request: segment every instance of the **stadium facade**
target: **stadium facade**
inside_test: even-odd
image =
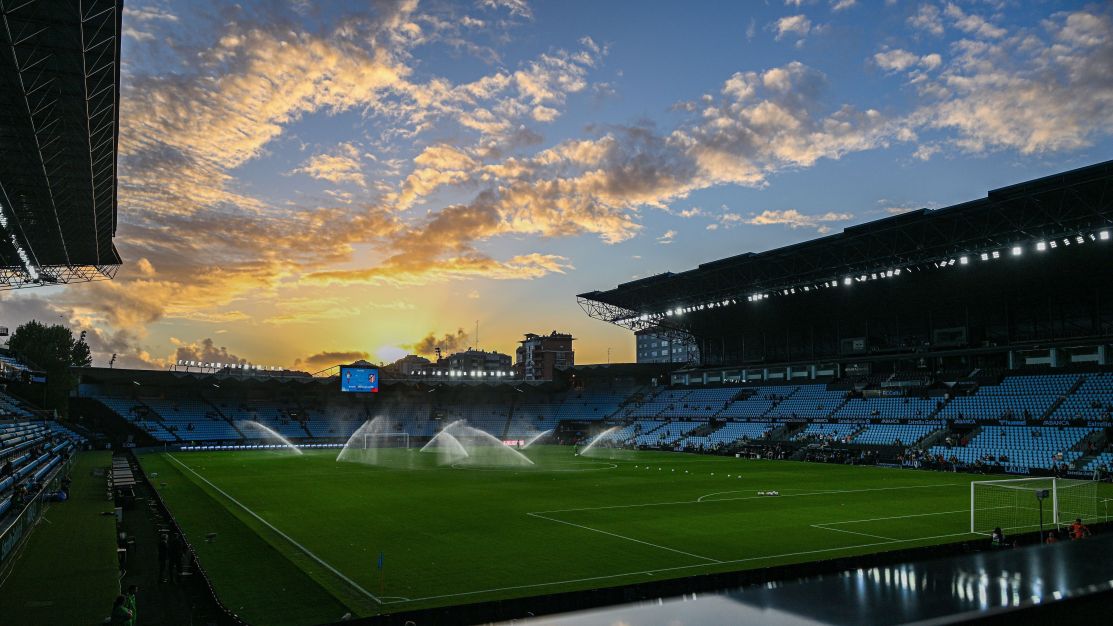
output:
[[[708,263],[682,273],[666,273],[577,296],[589,316],[636,331],[648,330],[697,344],[700,368],[675,375],[678,383],[690,376],[700,382],[807,379],[848,374],[875,375],[907,372],[1108,362],[1109,345],[1113,340],[1113,299],[1105,288],[1113,278],[1113,165],[1110,161],[988,192],[988,197],[936,210],[922,209],[844,229],[841,233],[761,253],[748,253]]]
[[[691,338],[673,333],[663,332],[652,328],[635,331],[636,363],[698,363],[698,349]]]

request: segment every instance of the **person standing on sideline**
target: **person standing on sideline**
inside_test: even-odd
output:
[[[138,588],[137,586],[133,584],[128,587],[126,594],[126,605],[131,614],[130,619],[126,622],[127,626],[135,626],[138,624],[136,604],[136,596]]]
[[[182,539],[179,533],[174,532],[169,536],[168,547],[170,566],[170,578],[175,584],[179,582],[179,574],[181,570],[182,548]]]
[[[133,616],[133,612],[127,608],[127,598],[123,595],[118,595],[115,599],[109,620],[110,624],[128,625]]]
[[[159,576],[160,582],[168,582],[169,571],[173,569],[172,558],[167,534],[162,534],[158,542]]]
[[[1081,518],[1076,518],[1076,519],[1070,528],[1070,538],[1073,540],[1079,540],[1091,536],[1091,532],[1087,525],[1083,525]]]

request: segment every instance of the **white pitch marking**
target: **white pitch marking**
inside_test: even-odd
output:
[[[835,528],[829,528],[821,524],[813,524],[809,526],[814,528],[832,531],[863,536],[879,539],[893,541],[897,540],[889,537],[888,537],[866,533]]]
[[[484,594],[523,589],[552,586],[658,573],[706,567],[716,564],[710,563],[701,563],[688,565],[606,575],[576,579],[521,585],[415,598],[409,601],[414,602]],[[731,564],[762,560],[774,559],[823,553],[828,552],[919,541],[923,541],[970,535],[964,532],[925,537],[886,541],[774,555],[763,556],[732,560],[721,561],[717,564]]]
[[[341,572],[277,528],[250,509],[191,468],[170,454],[166,456],[199,478],[219,493],[292,544],[301,551],[357,590],[379,604],[384,604],[383,600],[366,590]]]
[[[969,514],[969,508],[960,510],[937,512],[904,515],[844,521],[826,522],[818,525],[835,525],[861,523],[899,519],[929,516],[933,516],[962,513]],[[1006,508],[1004,507],[994,507],[997,508]]]
[[[641,544],[677,553],[715,563],[723,563],[724,561],[691,553],[625,536],[615,533],[570,522],[545,516],[538,513],[527,513],[529,516],[563,524],[603,534]]]
[[[690,504],[705,502],[724,502],[763,499],[774,499],[767,496],[747,496],[749,497],[725,498],[703,501],[699,499],[693,500],[663,502],[576,508],[532,512],[544,514],[602,510]],[[943,484],[920,485],[849,490],[814,491],[796,494],[782,494],[777,498],[787,498],[811,496],[834,495],[897,490],[948,487],[963,487],[968,489],[968,485],[957,483],[947,483]],[[700,498],[717,494],[711,493]]]

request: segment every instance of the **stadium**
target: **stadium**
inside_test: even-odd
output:
[[[595,324],[615,326],[683,358],[655,362],[572,364],[570,334],[527,335],[513,368],[473,348],[436,362],[408,357],[388,366],[358,359],[316,372],[228,360],[184,358],[161,369],[69,364],[55,370],[14,338],[0,355],[0,623],[105,624],[106,598],[141,606],[142,623],[195,624],[756,623],[1042,623],[1061,619],[1101,620],[1113,592],[1108,570],[1113,513],[1113,160],[995,189],[953,206],[900,212],[782,247],[738,254],[685,269],[662,259],[644,259],[658,274],[616,285],[586,284],[567,294]],[[0,214],[9,235],[0,246],[0,279],[7,290],[114,279],[123,262],[115,246],[123,4],[114,0],[66,4],[64,15],[41,3],[1,4],[11,56],[0,62]],[[47,387],[65,378],[60,412]]]

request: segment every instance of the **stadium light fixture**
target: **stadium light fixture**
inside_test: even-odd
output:
[[[967,265],[969,262],[969,258],[966,256],[961,256],[959,259],[960,264],[963,265]]]
[[[1037,242],[1036,246],[1036,250],[1041,252],[1047,250],[1047,243],[1042,241],[1041,242]]]
[[[1098,233],[1098,238],[1103,241],[1106,241],[1110,239],[1110,232],[1107,230],[1103,230]]]
[[[1019,246],[1013,246],[1011,251],[1013,256],[1018,256],[1022,255],[1023,251],[1023,248]]]
[[[1075,238],[1076,243],[1081,244],[1085,243],[1085,238],[1081,235],[1077,235]]]
[[[1058,247],[1058,243],[1054,240],[1052,240],[1048,242],[1048,246],[1052,249],[1054,249]]]
[[[845,277],[843,281],[844,285],[848,286],[852,285],[853,280],[849,277]]]
[[[1000,257],[1000,251],[994,251],[990,254],[993,259],[999,259]]]

